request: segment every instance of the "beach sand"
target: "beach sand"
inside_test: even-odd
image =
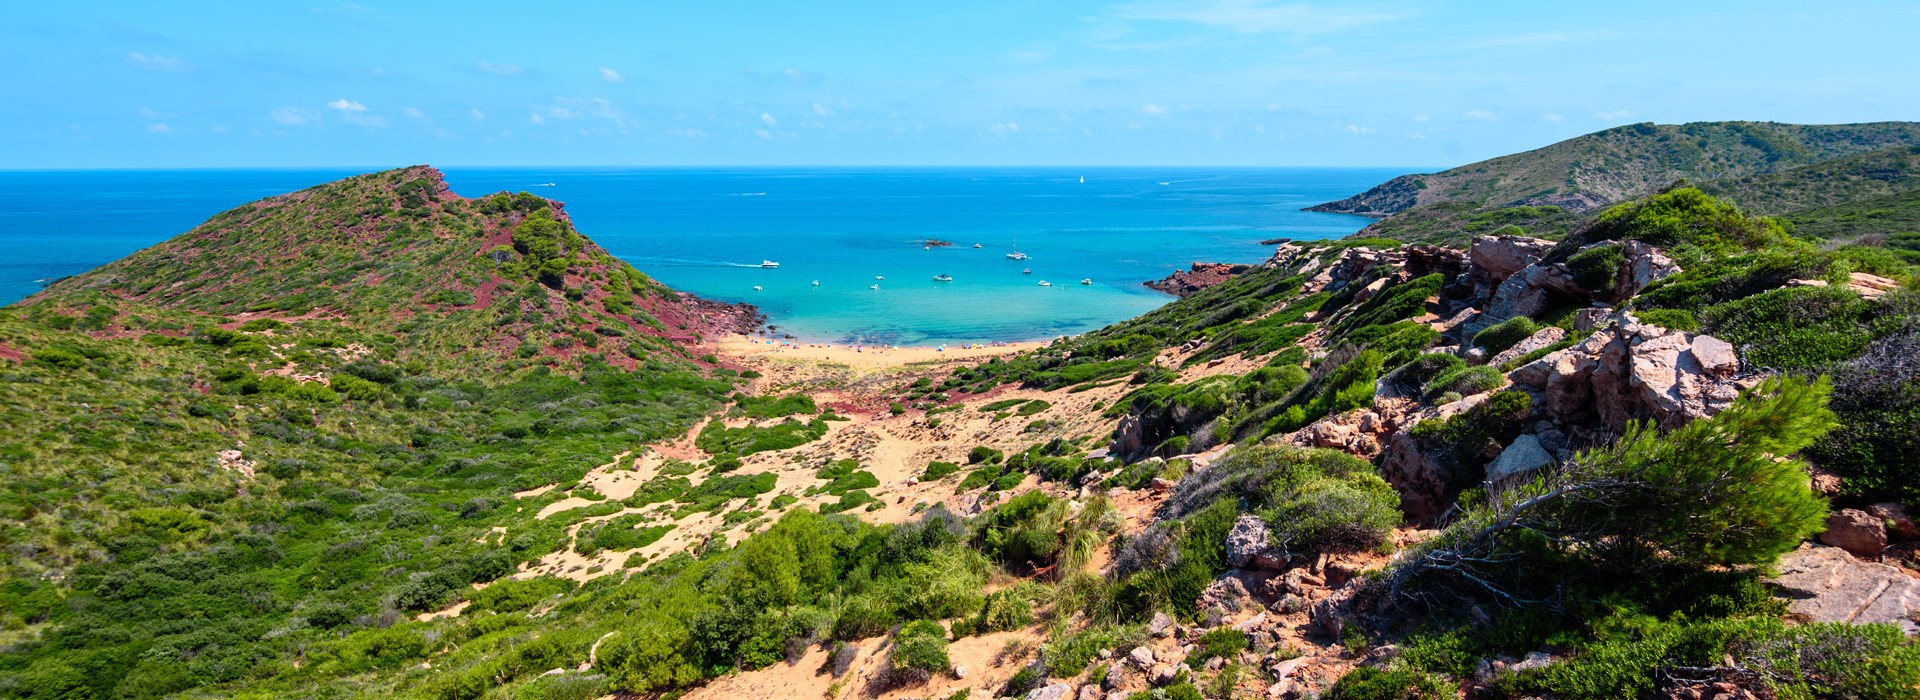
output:
[[[845,344],[799,343],[788,341],[757,339],[741,336],[730,336],[723,340],[702,346],[721,356],[744,360],[782,358],[823,362],[845,366],[859,370],[880,370],[920,363],[984,359],[989,357],[1009,355],[1046,346],[1048,342],[1040,341],[964,346],[906,347],[857,346]]]

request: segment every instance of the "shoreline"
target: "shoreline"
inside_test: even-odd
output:
[[[858,368],[881,369],[931,362],[974,360],[1009,355],[1045,347],[1054,341],[1050,340],[967,344],[946,344],[923,346],[902,346],[809,342],[734,335],[700,344],[699,348],[733,359],[787,359],[834,363]]]

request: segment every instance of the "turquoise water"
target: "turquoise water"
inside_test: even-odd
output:
[[[1342,237],[1365,225],[1365,218],[1297,211],[1301,207],[1350,195],[1401,173],[1387,169],[1038,168],[848,169],[844,168],[582,169],[449,169],[446,176],[455,191],[469,197],[500,190],[524,190],[564,202],[581,232],[668,285],[713,299],[751,302],[767,312],[778,332],[808,340],[908,344],[1028,340],[1081,332],[1141,314],[1172,299],[1140,285],[1194,261],[1259,262],[1271,251],[1256,242],[1277,237],[1312,239]],[[11,194],[0,203],[0,304],[17,301],[52,279],[85,271],[186,230],[233,205],[354,174],[345,170],[198,170],[194,171],[0,172],[0,186]],[[953,242],[951,247],[924,248],[927,237]],[[1004,257],[1015,249],[1031,257],[1021,262]],[[762,259],[780,262],[778,270],[758,267]]]

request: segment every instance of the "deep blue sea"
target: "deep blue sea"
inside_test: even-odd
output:
[[[1272,251],[1256,242],[1272,238],[1318,239],[1345,236],[1368,223],[1364,218],[1298,211],[1303,206],[1348,196],[1402,173],[1395,169],[1053,168],[959,168],[453,169],[445,171],[454,192],[471,197],[502,190],[523,190],[564,202],[578,229],[617,255],[672,287],[718,300],[751,302],[766,312],[780,332],[811,340],[921,344],[1040,339],[1090,330],[1152,310],[1172,299],[1140,285],[1196,261],[1258,263]],[[0,285],[0,303],[13,303],[57,278],[85,271],[185,231],[233,205],[355,174],[356,170],[0,171]],[[951,241],[952,247],[925,248],[927,238]],[[1031,257],[1018,262],[1005,256],[1016,250]],[[763,259],[780,262],[779,269],[761,269]]]

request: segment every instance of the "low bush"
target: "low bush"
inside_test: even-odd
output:
[[[1525,316],[1516,316],[1493,326],[1486,328],[1475,335],[1472,341],[1474,345],[1484,349],[1489,357],[1500,353],[1536,333],[1541,327],[1532,319]]]

